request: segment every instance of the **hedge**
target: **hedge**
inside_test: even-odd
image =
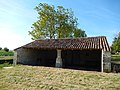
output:
[[[1,50],[0,51],[0,56],[13,56],[14,55],[13,51],[5,52],[7,51]]]

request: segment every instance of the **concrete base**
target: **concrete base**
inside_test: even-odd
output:
[[[61,58],[57,58],[56,61],[56,67],[61,68],[62,66],[62,59]]]

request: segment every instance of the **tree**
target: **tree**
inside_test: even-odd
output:
[[[115,36],[111,47],[112,51],[118,52],[119,50],[120,52],[120,31],[116,37]]]
[[[0,50],[2,50],[2,47],[0,47]]]
[[[38,19],[37,21],[33,23],[31,28],[34,30],[30,31],[29,32],[29,33],[32,37],[32,39],[44,38],[48,38],[50,39],[55,38],[53,39],[58,38],[63,38],[70,37],[74,38],[79,37],[85,37],[87,36],[85,32],[86,31],[84,31],[80,29],[78,29],[77,24],[78,26],[77,20],[79,20],[75,17],[74,16],[73,11],[70,9],[65,9],[65,8],[61,6],[57,6],[57,7],[56,9],[54,5],[51,5],[51,6],[45,3],[40,3],[39,5],[35,7],[36,12],[37,10],[39,17],[38,15]]]
[[[87,36],[84,30],[79,29],[75,29],[74,32],[74,38],[79,37],[87,37]]]
[[[4,51],[8,52],[10,50],[6,47],[5,46]]]

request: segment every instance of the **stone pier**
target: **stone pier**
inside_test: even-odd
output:
[[[13,63],[14,67],[17,63],[17,60],[18,56],[17,55],[17,51],[14,51],[14,54]]]
[[[103,72],[111,72],[111,53],[106,51],[103,51]]]
[[[62,66],[62,61],[61,54],[61,50],[57,50],[57,53],[56,64],[55,66],[59,68],[63,67]]]

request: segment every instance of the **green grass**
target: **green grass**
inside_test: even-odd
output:
[[[2,69],[4,67],[9,67],[14,65],[7,63],[9,62],[4,62],[6,63],[0,64],[0,69]]]
[[[13,59],[13,56],[0,56],[0,60],[9,60]]]
[[[120,61],[120,55],[112,55],[112,59],[110,60],[115,61]]]
[[[120,90],[120,74],[107,73],[95,72],[86,71],[74,70],[58,68],[53,68],[37,66],[31,66],[19,65],[9,69],[1,69],[0,72],[0,90]]]

